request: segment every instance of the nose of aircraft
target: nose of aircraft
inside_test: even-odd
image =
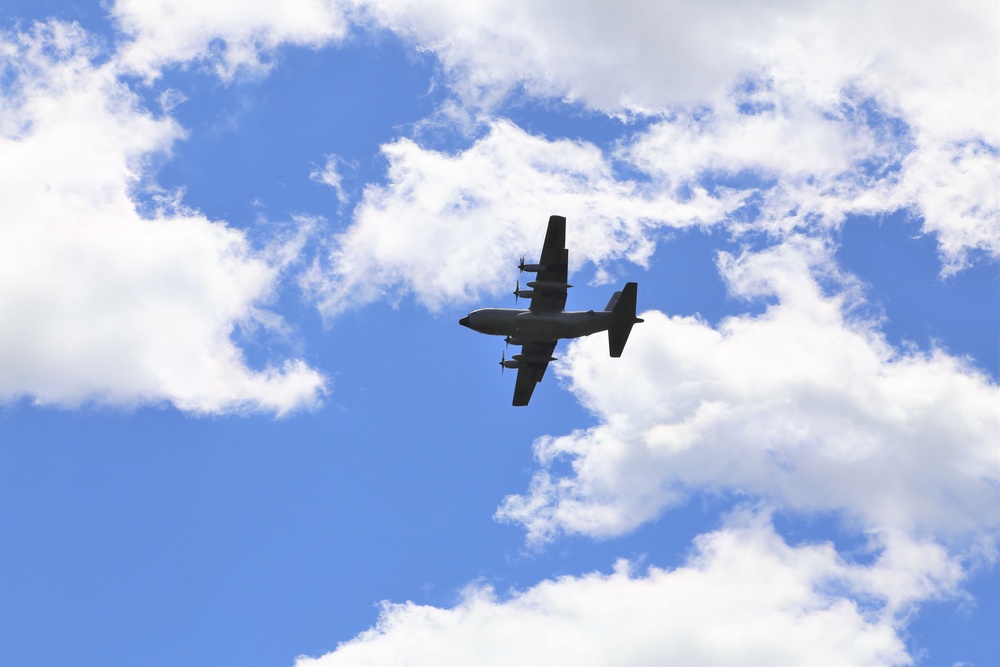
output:
[[[466,327],[469,327],[469,316],[467,315],[459,320],[459,324]]]

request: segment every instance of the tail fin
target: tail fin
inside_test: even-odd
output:
[[[614,321],[608,332],[609,338],[609,349],[611,357],[620,357],[627,341],[633,325],[644,321],[635,315],[636,311],[637,282],[628,282],[623,290],[614,294],[605,310],[613,312],[615,316]]]

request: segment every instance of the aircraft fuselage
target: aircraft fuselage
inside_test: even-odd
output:
[[[615,320],[614,312],[606,311],[533,311],[525,309],[485,308],[476,310],[460,320],[460,324],[481,333],[493,335],[508,336],[519,341],[553,341],[565,338],[576,338],[607,330],[611,327]]]

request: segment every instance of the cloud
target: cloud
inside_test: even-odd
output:
[[[169,117],[155,117],[141,108],[134,93],[118,79],[113,61],[97,66],[85,34],[77,27],[53,22],[1,38],[0,51],[7,71],[0,120],[0,310],[0,401],[29,396],[37,403],[70,406],[91,402],[128,406],[166,401],[187,412],[216,413],[237,410],[263,410],[279,414],[318,403],[326,379],[298,359],[252,371],[232,338],[239,328],[274,327],[277,320],[261,306],[271,297],[283,266],[289,262],[302,234],[262,252],[254,251],[241,232],[161,197],[158,205],[140,207],[135,200],[152,157],[166,154],[184,131]]]
[[[779,29],[778,17],[770,9],[781,2],[751,8],[739,3],[636,3],[624,8],[600,2],[501,2],[497,0],[467,4],[443,2],[357,2],[371,23],[389,29],[438,56],[453,88],[469,105],[495,105],[520,86],[533,96],[566,98],[609,113],[647,109],[700,101],[723,91],[748,67],[744,44],[754,36],[764,40]]]
[[[994,535],[1000,523],[1000,478],[996,465],[999,390],[982,371],[938,348],[925,352],[891,347],[875,323],[856,315],[863,301],[858,286],[835,270],[828,245],[801,237],[762,251],[719,255],[719,267],[733,295],[750,299],[775,299],[762,315],[731,315],[714,327],[696,317],[670,316],[654,311],[643,313],[646,322],[634,330],[624,358],[607,364],[605,343],[596,337],[572,343],[558,372],[579,400],[595,414],[599,424],[564,436],[539,438],[534,448],[541,465],[527,494],[507,497],[496,516],[526,526],[530,542],[546,541],[560,532],[606,537],[624,533],[686,499],[693,488],[761,499],[792,512],[836,512],[861,528],[896,530],[968,544],[982,534]],[[555,459],[571,464],[564,475],[548,468]]]
[[[496,102],[520,86],[533,96],[565,98],[608,113],[640,111],[657,113],[673,107],[714,102],[747,74],[796,86],[798,97],[823,106],[836,106],[846,87],[861,87],[916,120],[920,127],[943,129],[948,136],[976,133],[996,144],[995,110],[999,95],[991,59],[1000,47],[995,28],[998,11],[994,5],[972,1],[943,5],[933,1],[799,3],[776,0],[749,5],[734,0],[709,3],[669,2],[632,4],[624,8],[597,1],[544,3],[487,1],[470,4],[420,0],[384,2],[375,0],[354,3],[371,24],[391,30],[438,56],[454,88],[470,103]]]
[[[712,181],[735,189],[757,205],[758,211],[727,219],[726,226],[734,235],[763,231],[776,241],[793,232],[824,236],[835,232],[849,214],[880,214],[907,206],[904,199],[892,196],[904,158],[910,149],[907,134],[887,129],[888,121],[872,122],[861,108],[865,101],[854,100],[849,107],[830,110],[792,99],[765,82],[747,82],[710,110],[679,112],[655,123],[620,146],[615,156],[649,177],[651,181],[676,191]]]
[[[324,184],[334,189],[338,200],[342,204],[346,204],[348,199],[343,187],[343,178],[337,167],[344,161],[335,155],[327,156],[327,160],[322,169],[316,169],[309,174],[310,179],[316,182]]]
[[[716,223],[741,202],[737,196],[712,197],[697,187],[687,200],[614,178],[611,164],[594,144],[569,140],[550,141],[527,133],[507,121],[493,120],[486,135],[466,150],[452,155],[426,149],[405,138],[382,147],[389,164],[387,185],[369,185],[347,231],[335,238],[328,267],[317,265],[307,280],[325,315],[334,315],[351,306],[383,298],[397,299],[409,292],[434,311],[449,302],[466,301],[483,291],[495,293],[511,274],[513,258],[538,252],[548,215],[560,214],[572,219],[570,263],[575,267],[586,261],[600,264],[622,258],[644,264],[653,250],[647,228],[664,225],[681,228]]]
[[[994,259],[1000,258],[1000,190],[1000,148],[975,140],[955,140],[931,145],[907,158],[898,189],[888,194],[901,208],[909,207],[923,215],[923,232],[936,234],[944,262],[942,274],[950,275],[970,265],[978,252]]]
[[[157,78],[164,66],[199,61],[207,62],[221,78],[229,80],[240,70],[258,74],[266,72],[270,68],[269,58],[280,47],[286,44],[316,48],[341,39],[346,35],[347,23],[336,0],[287,0],[279,4],[265,0],[215,0],[208,2],[193,0],[116,0],[111,11],[121,30],[129,39],[121,45],[119,57],[122,66],[147,78]]]
[[[869,566],[844,562],[830,544],[789,546],[774,531],[766,514],[738,510],[720,530],[697,537],[688,562],[674,570],[652,567],[638,575],[626,561],[618,561],[612,574],[593,573],[543,581],[527,590],[498,595],[490,586],[474,585],[464,591],[457,606],[447,609],[408,603],[384,603],[377,625],[319,658],[300,657],[295,667],[331,667],[335,665],[418,664],[661,664],[716,665],[806,664],[819,665],[912,663],[897,629],[908,608],[917,601],[954,595],[961,580],[961,568],[935,544],[899,539],[883,545],[879,556]]]

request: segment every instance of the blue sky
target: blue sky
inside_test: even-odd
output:
[[[997,539],[1000,522],[1000,280],[998,9],[990,3],[816,3],[806,7],[733,3],[542,4],[293,0],[275,2],[9,2],[0,37],[0,618],[2,665],[665,664],[988,664],[1000,650]],[[518,257],[536,258],[550,213],[568,217],[572,308],[599,308],[622,282],[637,280],[642,317],[621,359],[609,359],[603,335],[562,344],[528,408],[511,408],[514,373],[500,374],[502,342],[456,325],[474,307],[511,305]]]

